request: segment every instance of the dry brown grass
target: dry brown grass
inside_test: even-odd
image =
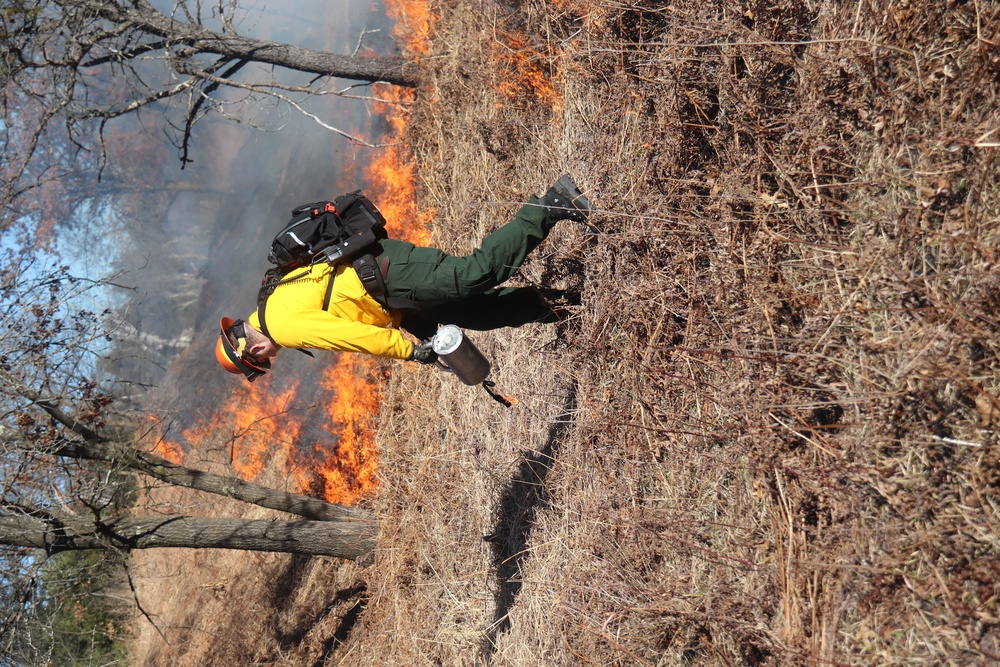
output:
[[[433,242],[463,252],[562,172],[570,172],[597,203],[596,236],[565,222],[520,273],[525,282],[581,290],[583,304],[565,324],[474,336],[494,363],[497,388],[520,401],[508,410],[442,374],[399,366],[387,392],[378,434],[383,484],[374,504],[383,525],[379,548],[370,564],[341,565],[321,559],[297,565],[287,599],[219,595],[242,612],[218,627],[253,627],[254,640],[220,642],[196,660],[151,659],[146,664],[425,665],[519,665],[996,664],[1000,658],[1000,507],[997,428],[1000,424],[1000,212],[995,161],[1000,135],[1000,4],[983,0],[648,2],[527,0],[512,6],[442,0],[409,137],[424,206],[438,210]],[[557,103],[514,69],[515,55],[554,84]]]

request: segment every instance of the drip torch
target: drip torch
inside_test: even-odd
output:
[[[443,325],[437,331],[431,341],[433,351],[438,355],[440,365],[455,375],[463,383],[470,386],[481,384],[490,396],[508,407],[512,406],[510,400],[492,390],[494,383],[486,380],[491,370],[491,363],[460,328],[454,325]]]

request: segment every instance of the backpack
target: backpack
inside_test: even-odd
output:
[[[385,229],[386,220],[377,207],[359,191],[339,196],[334,202],[322,201],[303,204],[293,209],[289,220],[273,239],[267,260],[275,266],[267,271],[258,294],[258,314],[263,333],[270,338],[263,316],[267,299],[278,285],[289,282],[303,276],[304,272],[289,276],[296,270],[323,262],[333,265],[351,263],[369,294],[385,308],[400,309],[416,309],[416,303],[407,299],[389,297],[376,256],[381,252],[380,241],[389,237]],[[330,276],[322,309],[328,308],[334,276]]]
[[[337,198],[335,202],[323,201],[304,204],[294,208],[290,219],[272,241],[268,259],[283,275],[294,269],[323,262],[334,264],[346,263],[365,253],[376,251],[377,242],[388,237],[385,229],[386,221],[377,207],[366,197],[358,191]]]

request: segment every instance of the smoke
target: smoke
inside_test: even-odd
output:
[[[130,221],[127,273],[137,296],[130,305],[116,366],[117,373],[139,385],[155,387],[147,396],[147,406],[166,414],[181,428],[209,419],[212,413],[227,401],[233,389],[250,390],[242,378],[224,373],[215,363],[213,354],[220,316],[245,317],[254,310],[257,287],[267,267],[267,246],[294,206],[365,187],[363,168],[374,156],[373,150],[353,143],[284,108],[263,104],[240,109],[245,124],[210,115],[197,125],[191,155],[195,161],[182,169],[177,159],[167,159],[148,176],[159,185],[146,210]],[[364,32],[361,52],[392,53],[389,23],[379,8],[358,0],[340,3],[321,0],[286,0],[278,8],[248,6],[241,32],[258,37],[346,54],[354,53]],[[372,139],[381,122],[365,101],[326,96],[306,100],[308,110],[348,133]],[[306,386],[330,359],[314,360],[287,350],[279,357],[280,372],[258,381],[252,389],[279,393],[295,380]],[[319,398],[318,391],[300,391],[299,409]],[[307,82],[300,74],[278,72],[283,81],[300,84]],[[331,88],[346,88],[347,82],[332,82]],[[354,91],[358,96],[370,92],[364,88]],[[234,94],[232,111],[240,100]],[[256,76],[248,69],[243,78]]]

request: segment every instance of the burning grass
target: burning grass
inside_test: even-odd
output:
[[[574,173],[602,208],[596,237],[563,227],[524,273],[533,282],[566,280],[566,267],[582,267],[583,307],[566,326],[482,337],[505,386],[516,387],[521,404],[509,415],[443,382],[431,415],[409,411],[382,433],[386,546],[364,578],[377,593],[363,620],[366,646],[374,633],[388,639],[350,664],[467,664],[784,664],[801,662],[938,664],[948,660],[989,662],[996,653],[997,539],[995,440],[997,219],[994,147],[985,145],[1000,121],[995,100],[997,11],[983,5],[746,3],[736,6],[594,2],[550,10],[532,3],[473,22],[460,6],[443,7],[437,40],[435,106],[409,128],[428,193],[463,193],[439,204],[437,243],[467,248],[469,234],[449,234],[447,224],[475,219],[477,235],[493,228],[523,198],[565,170]],[[549,108],[530,96],[504,102],[510,87],[491,85],[497,99],[471,100],[464,82],[489,79],[493,62],[452,56],[495,52],[474,41],[486,31],[496,45],[507,28],[542,36],[566,107]],[[401,373],[396,396],[417,393],[425,379]]]
[[[1000,654],[1000,441],[1000,291],[1000,197],[996,186],[1000,11],[995,2],[943,2],[532,2],[483,6],[441,1],[429,49],[421,58],[425,81],[407,129],[421,208],[435,211],[433,243],[463,252],[564,171],[571,172],[601,210],[593,219],[598,234],[564,222],[522,270],[523,281],[581,291],[582,305],[559,327],[533,327],[474,337],[494,363],[497,388],[519,398],[510,410],[428,368],[393,367],[378,429],[380,546],[369,568],[317,559],[296,572],[302,582],[252,649],[256,658],[287,665],[572,665],[995,664]],[[532,36],[531,55],[563,103],[553,107],[532,90],[512,97],[503,75],[510,34]],[[198,664],[233,663],[232,656],[215,653]]]

